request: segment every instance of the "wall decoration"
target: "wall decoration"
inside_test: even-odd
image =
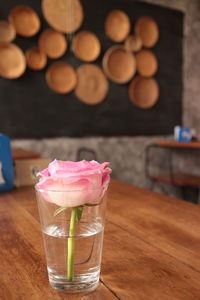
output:
[[[139,35],[137,34],[132,34],[128,36],[125,41],[124,44],[125,49],[132,52],[137,52],[142,49],[143,43],[142,45],[142,41]]]
[[[137,70],[139,74],[145,77],[149,77],[155,75],[158,69],[158,62],[156,57],[152,51],[143,49],[137,53],[135,57],[136,57]]]
[[[143,45],[148,48],[150,48],[154,46],[157,42],[159,37],[159,30],[158,26],[156,22],[153,18],[146,16],[144,17],[140,17],[137,21],[135,25],[135,32],[141,37]]]
[[[36,47],[35,47],[28,49],[25,53],[27,66],[31,69],[36,71],[41,70],[46,66],[47,62],[47,57],[45,53],[43,51]]]
[[[21,5],[14,7],[9,14],[8,18],[10,22],[14,27],[17,33],[18,34],[25,37],[31,37],[33,36],[39,31],[40,27],[40,20],[38,16],[34,10],[30,7],[24,5]]]
[[[84,17],[84,13],[82,5],[80,1],[78,0],[46,0],[42,0],[42,8],[44,16],[49,25],[53,27],[55,29],[64,33],[70,34],[78,30],[82,24],[83,22]]]
[[[77,77],[76,73],[74,69],[71,65],[64,62],[54,62],[48,69],[46,73],[46,80],[49,87],[54,91],[61,94],[65,94],[71,92],[75,87],[77,83]]]
[[[59,58],[63,56],[67,50],[68,43],[67,40],[63,34],[52,29],[46,29],[46,30],[42,32],[39,38],[38,44],[40,49],[50,58],[54,59]]]
[[[136,71],[136,63],[135,58],[131,52],[127,51],[124,47],[120,46],[113,46],[107,50],[104,56],[103,61],[103,67],[105,72],[108,77],[108,78],[117,83],[122,84],[126,83],[132,78]]]
[[[10,79],[14,79],[20,77],[24,72],[26,68],[26,64],[25,57],[21,49],[17,46],[13,44],[9,44],[3,43],[1,44],[0,45],[0,75],[4,78]]]
[[[130,20],[127,14],[123,11],[118,10],[114,10],[110,12],[106,18],[105,25],[105,32],[106,34],[112,41],[117,42],[121,42],[125,40],[125,39],[128,35],[130,31],[131,25]]]
[[[96,65],[92,64],[82,64],[77,70],[78,80],[77,85],[75,91],[75,93],[79,100],[87,104],[91,105],[95,105],[101,103],[105,98],[108,92],[109,86],[108,81],[105,76],[101,69]]]
[[[16,32],[14,26],[10,23],[6,21],[0,21],[0,43],[4,42],[8,43],[13,41],[14,40],[16,36]]]
[[[21,5],[32,9],[40,20],[41,26],[40,30],[32,37],[28,37],[17,34],[13,41],[22,55],[23,59],[17,61],[17,66],[21,60],[25,63],[19,73],[4,76],[1,70],[12,69],[13,65],[11,57],[8,67],[4,57],[9,54],[0,55],[0,100],[1,104],[0,117],[0,129],[12,137],[22,138],[29,137],[37,138],[59,136],[82,136],[89,135],[98,136],[166,134],[172,132],[173,128],[177,123],[181,124],[182,92],[182,53],[183,13],[146,3],[133,2],[129,0],[103,0],[99,1],[89,0],[7,0],[0,8],[1,19],[6,21],[14,7]],[[98,76],[94,76],[90,67],[85,66],[84,58],[74,54],[73,47],[77,36],[82,36],[80,32],[90,32],[96,36],[101,46],[98,54],[95,58],[95,64],[88,64],[97,69],[103,79],[97,80]],[[44,50],[41,49],[41,35],[47,30],[54,30],[67,44],[67,48],[59,58],[49,55],[46,66],[42,66],[42,60],[45,56]],[[106,23],[114,13],[115,16],[111,21],[116,41],[106,33]],[[132,94],[134,101],[130,101],[130,81],[135,80],[135,76],[139,76],[136,92]],[[124,16],[125,23],[120,19],[115,18],[117,16],[116,11]],[[86,55],[93,51],[92,42]],[[150,90],[151,85],[156,92],[142,92]],[[139,68],[136,68],[136,57],[139,62]],[[15,80],[8,80],[3,77],[10,78],[19,78]],[[54,41],[53,46],[57,47],[59,43]],[[26,61],[28,67],[25,73]],[[25,60],[23,51],[27,55]],[[78,44],[78,53],[81,39]],[[83,48],[89,45],[84,43]],[[121,26],[116,27],[121,21]],[[5,46],[10,48],[10,43]],[[145,59],[147,63],[142,63]]]
[[[101,45],[99,40],[97,36],[93,33],[89,31],[79,31],[81,32],[77,33],[73,39],[73,46],[72,44],[73,51],[76,57],[86,62],[91,62],[95,60],[99,57],[101,49]]]
[[[132,103],[136,106],[143,109],[148,109],[155,105],[158,100],[159,96],[159,86],[157,82],[154,78],[146,78],[139,76],[135,78],[134,78],[130,84],[129,87],[129,97]]]

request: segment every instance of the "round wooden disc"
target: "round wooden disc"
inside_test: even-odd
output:
[[[107,95],[109,86],[108,81],[105,76],[101,69],[96,65],[92,64],[83,64],[78,68],[77,72],[78,78],[78,82],[75,91],[75,93],[78,99],[83,102],[90,105],[94,105],[99,103],[103,101]]]
[[[39,48],[49,57],[54,59],[59,58],[64,55],[67,49],[67,40],[63,34],[52,29],[48,29],[43,32],[42,33],[39,38]]]
[[[20,77],[24,72],[26,68],[25,56],[20,48],[14,44],[3,43],[1,44],[0,45],[0,76],[4,78],[13,79]]]
[[[100,54],[101,48],[100,42],[97,36],[93,33],[89,31],[82,31],[77,34],[76,35],[73,40],[73,51],[75,55],[75,56],[84,61],[89,62],[96,60]]]
[[[14,27],[11,23],[4,21],[0,21],[0,43],[3,42],[9,43],[10,42],[14,40],[16,36],[16,32]]]
[[[75,71],[71,65],[64,62],[54,62],[48,69],[46,73],[46,80],[49,87],[54,91],[58,93],[63,94],[71,92],[75,87],[77,83],[77,75]]]
[[[33,36],[39,31],[40,27],[40,20],[38,16],[35,11],[31,8],[27,6],[19,5],[21,6],[17,6],[12,9],[9,15],[9,20],[13,26],[14,26],[17,33],[18,34],[25,37],[31,37]]]
[[[157,82],[154,78],[146,78],[138,76],[139,77],[134,78],[130,84],[129,87],[129,97],[132,103],[138,107],[144,109],[150,108],[155,105],[159,97],[159,86]]]
[[[148,50],[142,50],[136,54],[136,56],[137,70],[139,74],[145,77],[150,77],[154,75],[157,71],[158,67],[158,62],[156,57],[152,51]]]
[[[109,48],[105,54],[103,60],[103,67],[106,74],[109,78],[110,79],[115,82],[120,84],[127,83],[134,75],[136,71],[136,63],[135,58],[131,52],[127,51],[124,47],[120,46],[114,46],[110,48]]]
[[[142,46],[142,41],[140,37],[136,34],[132,34],[128,36],[124,43],[124,45],[125,49],[132,52],[136,52],[140,50],[141,50]]]
[[[138,19],[135,26],[135,32],[139,35],[142,40],[143,45],[148,48],[150,48],[154,46],[157,42],[159,37],[159,29],[157,24],[153,18],[144,16]]]
[[[39,49],[35,47],[36,48],[31,48],[27,50],[25,54],[26,58],[27,65],[30,69],[35,70],[39,70],[43,69],[46,65],[47,61],[47,58],[45,53]]]
[[[42,3],[42,8],[44,16],[49,25],[53,27],[55,29],[61,32],[69,34],[74,32],[78,30],[83,22],[84,16],[83,8],[81,4],[80,0],[43,0]]]
[[[105,32],[106,34],[112,41],[117,42],[121,42],[125,40],[129,33],[131,28],[131,24],[129,18],[125,12],[118,10],[112,10],[108,15],[105,22]]]

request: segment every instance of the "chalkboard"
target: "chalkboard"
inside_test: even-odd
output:
[[[95,106],[89,106],[79,101],[75,96],[73,92],[67,95],[59,95],[50,90],[45,81],[45,72],[53,60],[49,60],[47,67],[42,71],[32,71],[28,69],[21,78],[14,80],[0,79],[0,131],[14,138],[36,138],[66,136],[76,137],[89,136],[116,136],[155,135],[172,133],[174,126],[182,123],[182,50],[183,28],[183,16],[181,12],[157,6],[128,0],[81,0],[86,14],[82,28],[95,32],[101,41],[102,47],[102,54],[95,63],[101,65],[103,54],[114,43],[104,34],[104,23],[106,15],[113,9],[121,9],[129,15],[133,26],[140,16],[152,16],[156,21],[160,29],[160,39],[153,49],[159,61],[159,69],[155,77],[158,81],[160,86],[160,98],[156,105],[150,109],[144,110],[135,107],[128,98],[128,84],[120,85],[110,82],[109,92],[105,101]],[[10,10],[15,6],[23,4],[28,5],[36,10],[42,21],[41,31],[48,26],[42,15],[40,0],[8,0],[0,2],[0,13],[1,19],[6,19]],[[18,37],[14,42],[24,50],[37,45],[39,34],[32,38],[26,38]],[[84,63],[74,57],[70,50],[60,60],[70,62],[75,68]]]

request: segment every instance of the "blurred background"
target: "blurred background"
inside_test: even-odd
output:
[[[200,130],[200,107],[199,103],[200,87],[199,81],[200,75],[200,4],[198,0],[153,0],[139,1],[127,0],[93,1],[89,0],[65,1],[67,6],[54,5],[54,1],[8,0],[0,5],[0,122],[0,131],[11,138],[11,148],[19,148],[37,153],[39,158],[68,160],[93,159],[110,162],[113,170],[113,178],[138,186],[198,203],[198,191],[200,182],[198,134]],[[174,141],[174,128],[178,125],[193,130],[188,143],[193,139],[198,147],[178,147],[158,145],[158,141]],[[165,174],[170,172],[171,180],[153,180],[151,174]],[[194,176],[177,183],[171,174],[175,173]],[[68,16],[69,22],[63,21],[63,14]],[[25,159],[32,159],[31,155]]]

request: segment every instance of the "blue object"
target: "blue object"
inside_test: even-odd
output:
[[[190,128],[178,126],[175,126],[174,131],[174,137],[176,141],[183,142],[190,142],[192,139],[192,132]]]
[[[10,141],[8,137],[2,134],[0,134],[0,192],[8,191],[12,189],[14,184],[14,171],[13,162],[10,144]]]

